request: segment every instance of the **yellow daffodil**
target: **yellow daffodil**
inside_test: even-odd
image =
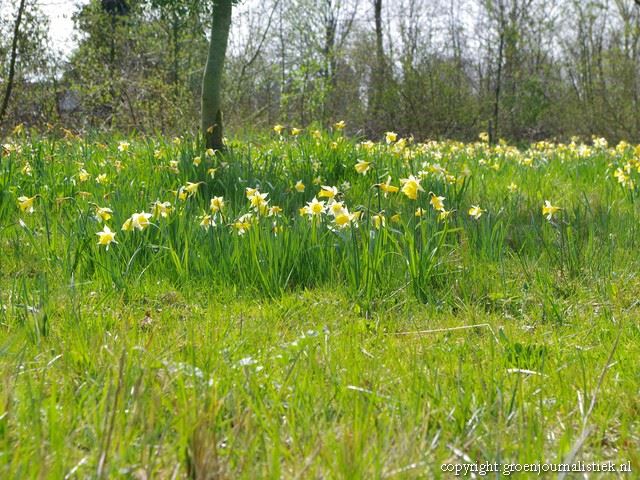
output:
[[[432,193],[431,196],[430,203],[435,210],[438,211],[442,211],[445,209],[444,204],[445,197],[441,196],[436,196],[436,195]]]
[[[152,208],[152,212],[153,218],[157,219],[162,218],[166,218],[172,213],[173,209],[171,203],[167,201],[165,202],[161,202],[158,200],[154,202]]]
[[[438,220],[440,221],[444,221],[447,220],[451,213],[451,211],[449,210],[450,211],[443,209],[439,212],[438,216]]]
[[[34,203],[37,196],[29,197],[25,196],[21,196],[17,199],[18,201],[18,205],[20,209],[22,212],[33,213],[34,211]]]
[[[284,126],[280,124],[276,124],[273,128],[274,132],[279,135],[281,135],[285,127]]]
[[[291,130],[291,135],[294,136],[298,136],[302,131],[302,129],[294,127],[292,127]]]
[[[125,141],[120,141],[118,147],[118,151],[123,153],[128,151],[130,147],[130,143]]]
[[[305,191],[305,186],[302,180],[298,180],[295,185],[294,187],[297,192],[301,193]]]
[[[507,188],[510,193],[515,193],[518,189],[518,185],[513,182],[511,182],[509,186]]]
[[[390,144],[396,142],[398,135],[397,137],[397,133],[390,131],[385,133],[385,140],[387,144]]]
[[[187,182],[187,186],[184,186],[184,190],[188,193],[189,196],[193,196],[197,194],[199,186],[201,182],[195,183],[191,182]]]
[[[271,206],[268,211],[268,216],[272,217],[273,216],[279,216],[281,213],[282,215],[283,210],[281,207],[277,206]]]
[[[249,199],[251,207],[258,211],[262,213],[267,206],[269,201],[267,199],[268,193],[261,193],[257,190],[247,199]]]
[[[101,173],[103,174],[99,174],[96,178],[96,183],[101,184],[105,184],[109,181],[108,180],[106,173]]]
[[[318,201],[316,197],[314,197],[311,202],[307,202],[307,208],[306,213],[310,216],[316,216],[320,215],[325,212],[325,202],[321,201]]]
[[[343,130],[346,126],[346,124],[344,120],[342,120],[334,124],[334,128],[337,130]]]
[[[111,229],[106,225],[104,225],[103,230],[95,234],[99,237],[98,241],[98,245],[106,246],[106,250],[108,250],[111,243],[119,243],[115,240],[116,232],[111,231]]]
[[[424,215],[425,211],[420,207],[419,206],[416,210],[414,215],[417,217],[422,217]]]
[[[193,165],[196,167],[198,167],[201,163],[202,160],[200,156],[195,156],[193,160]]]
[[[382,213],[371,216],[372,220],[374,227],[374,228],[378,230],[385,227],[386,225],[386,219],[385,217]]]
[[[215,222],[212,216],[207,214],[206,214],[201,217],[201,219],[200,226],[206,230],[208,230],[211,226],[215,227]]]
[[[148,227],[150,224],[149,220],[152,216],[150,213],[142,212],[140,213],[135,213],[122,225],[122,230],[127,231],[131,231],[134,229],[141,231]]]
[[[97,205],[95,205],[95,211],[96,209],[95,217],[97,221],[106,222],[112,218],[112,214],[113,212],[110,208],[104,207],[100,207]]]
[[[542,207],[542,214],[547,217],[545,218],[549,221],[551,221],[556,213],[561,210],[560,207],[554,206],[553,206],[549,200],[545,200],[544,204]]]
[[[78,178],[80,182],[85,182],[90,179],[90,174],[83,168],[79,171],[78,176]]]
[[[343,229],[341,228],[346,228],[352,221],[355,218],[346,210],[344,210],[344,211],[335,217],[334,221],[337,227]]]
[[[388,176],[387,181],[384,183],[376,185],[384,192],[384,193],[385,199],[389,193],[396,193],[399,191],[399,187],[391,185],[391,176]]]
[[[478,206],[474,205],[468,210],[468,214],[473,218],[477,220],[483,214],[484,210]]]
[[[214,212],[214,214],[223,210],[225,205],[224,198],[221,196],[215,196],[217,197],[213,197],[210,201],[210,209],[213,214]]]
[[[251,226],[253,220],[253,216],[250,213],[240,216],[237,221],[233,223],[233,227],[240,236],[244,235]]]
[[[338,191],[337,187],[327,186],[322,186],[320,191],[318,195],[318,197],[323,198],[333,199],[338,193]]]
[[[402,184],[402,191],[409,199],[416,200],[419,192],[424,192],[424,190],[420,184],[420,180],[416,178],[412,175],[410,175],[409,178],[400,180]]]
[[[391,216],[390,219],[393,223],[400,223],[401,221],[401,215],[398,213]]]
[[[359,147],[362,148],[367,151],[371,151],[375,146],[375,143],[370,140],[366,140],[368,141],[364,141],[359,144]]]
[[[328,207],[330,214],[335,217],[345,212],[346,210],[344,205],[343,202],[331,202]]]
[[[355,166],[355,170],[360,174],[364,175],[369,171],[371,163],[363,160],[360,160]]]

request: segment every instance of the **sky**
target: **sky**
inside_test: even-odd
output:
[[[73,38],[73,26],[72,15],[79,4],[87,3],[86,0],[37,0],[44,13],[50,18],[50,36],[53,48],[60,51],[65,55],[69,54],[75,45]]]
[[[79,6],[88,3],[89,0],[36,0],[43,11],[49,18],[50,22],[50,37],[54,50],[59,51],[66,56],[72,51],[75,46],[72,16]],[[256,0],[247,0],[239,10],[243,10],[251,8],[252,4],[256,3]],[[8,6],[2,4],[7,1],[12,4],[14,0],[0,0],[0,10],[6,10]],[[11,9],[16,9],[12,5]]]

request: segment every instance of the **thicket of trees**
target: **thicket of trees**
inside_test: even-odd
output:
[[[640,0],[395,0],[244,0],[234,11],[224,76],[222,104],[227,128],[235,132],[268,129],[277,122],[301,127],[313,122],[325,125],[344,119],[351,130],[375,137],[389,129],[421,138],[450,137],[470,140],[483,130],[496,137],[520,140],[595,134],[640,141]],[[3,123],[5,130],[16,123],[60,123],[69,128],[107,128],[175,133],[199,129],[201,84],[211,29],[213,0],[92,0],[78,7],[74,17],[78,41],[76,49],[64,60],[48,48],[46,17],[38,13],[38,0],[26,0],[17,40],[13,43],[19,3],[13,1],[0,18],[0,96],[5,94],[11,68],[12,44],[16,46],[14,86]]]

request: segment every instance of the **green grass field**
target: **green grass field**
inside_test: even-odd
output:
[[[640,148],[625,144],[610,147],[600,138],[586,144],[542,143],[523,148],[449,142],[418,143],[389,134],[377,144],[346,138],[339,127],[326,131],[280,132],[248,142],[231,142],[224,156],[202,150],[193,139],[41,137],[18,131],[1,152],[0,187],[0,478],[347,478],[452,478],[441,466],[446,463],[628,462],[634,474],[610,474],[630,479],[640,471],[640,333],[639,322]]]

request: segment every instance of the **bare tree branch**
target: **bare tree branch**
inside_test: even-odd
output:
[[[0,109],[0,124],[1,126],[7,110],[14,83],[18,44],[18,39],[23,15],[25,8],[26,0],[21,0],[19,6],[15,24],[12,42],[9,71],[6,88],[1,108]]]

